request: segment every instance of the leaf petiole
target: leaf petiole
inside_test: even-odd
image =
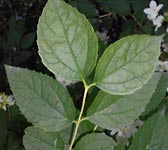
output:
[[[83,81],[85,90],[84,91],[84,96],[83,97],[81,110],[77,121],[75,122],[76,124],[75,130],[73,135],[72,140],[70,145],[69,150],[72,150],[72,148],[74,144],[78,130],[79,126],[81,122],[87,119],[88,118],[82,118],[82,115],[84,110],[87,94],[89,89],[93,86],[95,86],[95,83],[89,85],[88,86],[84,80]]]

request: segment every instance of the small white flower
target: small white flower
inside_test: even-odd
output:
[[[143,125],[143,121],[139,119],[138,119],[134,121],[133,125],[134,127],[138,127]]]
[[[143,123],[144,122],[139,119],[138,119],[136,120],[132,123],[133,124],[128,125],[124,128],[118,129],[120,130],[114,129],[112,133],[115,133],[113,134],[118,133],[116,135],[116,139],[117,141],[121,141],[123,139],[128,139],[132,136],[137,132],[137,127],[141,126]]]
[[[147,14],[148,19],[151,20],[155,19],[157,17],[158,13],[163,6],[163,4],[159,4],[157,7],[157,3],[153,0],[149,3],[149,8],[145,8],[144,11],[145,14]]]
[[[102,41],[106,44],[108,42],[109,36],[107,36],[107,31],[106,30],[103,32],[96,31],[97,36],[99,37],[101,41]]]
[[[168,27],[167,25],[166,31],[168,34]]]
[[[129,138],[133,135],[135,135],[133,134],[137,132],[137,128],[135,126],[131,125],[129,125],[126,129],[125,134],[125,138]]]
[[[168,61],[166,61],[164,62],[165,66],[165,68],[168,72]]]
[[[168,71],[168,61],[159,61],[157,67],[157,71],[163,72],[164,71]]]
[[[3,107],[2,105],[2,110],[3,108],[6,112],[7,110],[7,108],[5,104]]]
[[[168,52],[168,44],[166,43],[162,43],[161,45],[163,49],[164,52]]]
[[[116,129],[111,129],[113,130],[109,133],[112,135],[114,135],[120,130]]]
[[[146,150],[149,150],[150,146],[151,145],[146,145]]]
[[[156,32],[160,26],[161,28],[161,26],[163,22],[164,18],[161,14],[160,16],[159,16],[154,19],[153,20],[153,25],[156,26],[155,29]]]
[[[61,85],[65,86],[64,87],[75,84],[75,82],[68,80],[66,80],[58,76],[56,76],[54,77],[58,80],[56,81],[60,81],[58,82],[62,84]]]
[[[117,134],[117,137],[120,138],[125,138],[124,133],[125,132],[124,129],[120,129]]]
[[[4,102],[3,101],[2,96],[0,96],[0,103]]]
[[[10,106],[14,105],[15,101],[13,95],[9,95],[8,97],[7,95],[6,102],[9,106]]]
[[[15,101],[13,96],[11,95],[8,96],[4,94],[1,94],[0,97],[0,108],[5,109],[3,110],[7,111],[7,106],[10,106],[14,105]]]

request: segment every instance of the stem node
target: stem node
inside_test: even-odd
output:
[[[72,139],[69,149],[70,150],[72,150],[72,148],[74,144],[78,130],[79,126],[81,122],[87,119],[88,118],[82,118],[82,115],[84,110],[86,99],[87,93],[89,89],[90,88],[95,85],[94,83],[89,85],[88,86],[84,80],[83,81],[85,90],[84,91],[84,96],[83,97],[81,110],[77,121],[74,121],[76,125],[74,133]]]

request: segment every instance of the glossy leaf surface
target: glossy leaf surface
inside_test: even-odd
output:
[[[107,129],[111,129],[122,128],[131,123],[144,111],[147,104],[155,91],[155,90],[160,79],[161,75],[160,73],[156,73],[150,81],[142,88],[133,94],[125,96],[110,95],[105,93],[101,91],[98,94],[90,108],[88,110],[88,114],[87,114],[89,121],[99,126]]]
[[[28,121],[32,123],[36,126],[45,130],[46,131],[57,131],[70,125],[75,117],[75,109],[73,105],[73,102],[71,98],[66,89],[61,86],[57,81],[50,77],[46,75],[25,69],[18,68],[16,67],[6,66],[6,69],[9,83],[14,95],[16,99],[17,104],[22,112],[28,120]]]
[[[92,27],[86,18],[82,15],[74,8],[61,0],[49,0],[46,5],[40,18],[38,25],[38,33],[37,31],[38,39],[39,53],[41,57],[43,62],[47,68],[57,76],[59,76],[67,80],[76,81],[80,81],[88,76],[94,68],[96,64],[97,57],[97,53],[98,45],[97,38]]]
[[[94,81],[101,90],[110,94],[120,95],[124,95],[133,93],[137,90],[141,88],[151,77],[155,69],[160,52],[160,47],[161,39],[163,38],[159,37],[146,35],[135,35],[131,36],[128,36],[119,40],[108,47],[105,51],[103,55],[100,59],[97,66]]]

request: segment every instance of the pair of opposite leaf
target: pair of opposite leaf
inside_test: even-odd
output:
[[[38,26],[38,39],[39,53],[41,57],[43,62],[47,68],[57,76],[64,78],[65,80],[76,81],[81,81],[86,79],[91,73],[96,65],[96,69],[94,78],[93,83],[102,90],[110,94],[123,95],[130,94],[141,88],[151,77],[155,69],[156,65],[160,52],[160,45],[162,37],[158,37],[146,35],[138,35],[130,36],[121,39],[108,47],[105,51],[103,55],[97,63],[98,47],[98,41],[95,33],[92,27],[86,18],[81,14],[74,8],[61,0],[49,0],[46,5],[40,18]]]
[[[111,45],[107,48],[101,58],[97,61],[98,41],[94,31],[88,20],[74,8],[61,0],[49,0],[46,5],[40,18],[37,29],[39,53],[43,62],[48,69],[57,76],[72,81],[86,81],[88,76],[89,76],[96,66],[94,80],[93,78],[93,83],[103,91],[110,94],[121,95],[132,94],[146,84],[151,77],[155,69],[160,52],[160,45],[162,37],[151,36],[147,35],[134,35],[123,38]],[[26,118],[36,126],[48,131],[58,131],[71,124],[75,117],[75,109],[68,93],[59,83],[48,76],[22,69],[10,67],[6,67],[9,82],[18,104],[23,114],[25,114]],[[108,120],[105,125],[100,122],[101,117],[90,117],[90,121],[103,127],[109,128],[123,126],[127,120],[120,124],[115,126],[115,122],[111,124]],[[112,105],[112,102],[109,103],[111,96],[105,98],[101,96],[105,93],[100,93],[96,99],[97,100],[92,106],[93,108],[100,104],[100,100],[107,99],[109,104]],[[114,99],[125,99],[120,96],[113,96]],[[90,115],[95,114],[90,109],[89,113]],[[133,100],[130,95],[127,99]],[[125,102],[120,100],[118,106],[121,105],[120,101],[124,103]],[[143,93],[143,89],[138,93]],[[146,99],[150,99],[148,94]],[[141,109],[138,113],[139,115],[142,111]],[[105,106],[101,105],[100,108]],[[152,93],[154,90],[153,86]],[[144,103],[147,104],[148,101]]]

